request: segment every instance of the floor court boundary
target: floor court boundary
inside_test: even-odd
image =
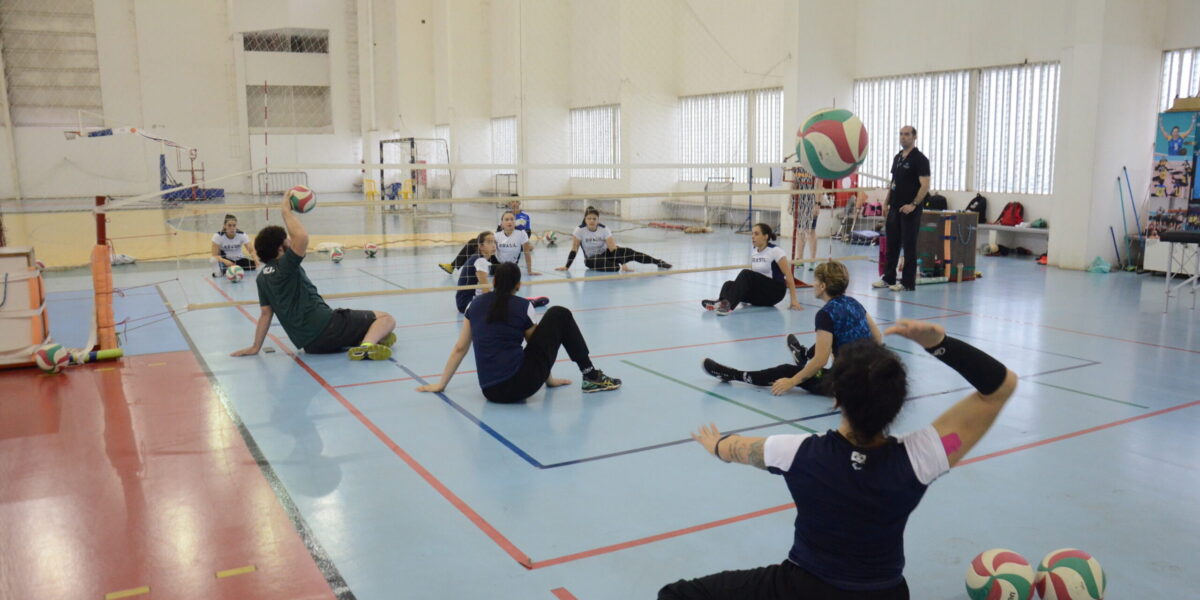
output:
[[[297,355],[291,351],[273,334],[267,334],[319,384],[336,399],[372,433],[501,549],[523,567],[529,570],[543,568],[627,549],[776,513],[795,507],[791,503],[632,540],[539,561],[534,561],[410,455]],[[1199,400],[1068,433],[961,461],[956,468],[1070,439],[1199,405]],[[238,306],[238,310],[251,322],[258,322],[244,307]],[[1068,369],[1086,367],[1101,363],[1095,362],[1052,371],[1058,372]],[[228,297],[218,286],[212,285],[222,295]]]

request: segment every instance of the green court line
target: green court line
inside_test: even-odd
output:
[[[1113,402],[1149,410],[1148,406],[1137,404],[1083,391],[1075,389],[1039,381],[1030,379],[1029,381],[1045,386],[1054,388],[1079,394]]]
[[[818,433],[815,430],[796,423],[791,423],[786,419],[705,389],[698,387],[665,374],[626,360],[622,360],[623,363],[681,385],[727,402],[764,416],[777,421],[781,424],[785,424],[800,429],[809,433]]]

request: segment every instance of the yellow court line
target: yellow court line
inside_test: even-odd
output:
[[[242,567],[216,572],[216,578],[224,578],[257,571],[255,565],[249,565]]]
[[[103,368],[99,368],[95,369],[96,372],[100,372],[107,371],[115,370],[115,367],[101,367]]]
[[[162,366],[168,364],[165,362],[157,362],[155,363],[149,363],[148,366],[151,367]]]
[[[150,592],[150,586],[142,586],[142,587],[113,592],[109,593],[105,595],[105,600],[115,600],[117,599],[146,594]]]

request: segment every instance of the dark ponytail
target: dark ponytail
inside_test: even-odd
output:
[[[586,217],[592,214],[596,215],[599,220],[600,214],[598,209],[591,205],[586,207],[583,219],[581,221],[579,227],[586,227]]]
[[[888,428],[900,411],[907,395],[907,380],[904,365],[895,353],[871,339],[863,339],[843,345],[839,348],[834,371],[833,392],[838,404],[854,432],[854,438],[851,442],[861,446],[867,445]]]
[[[494,296],[487,318],[487,323],[502,322],[507,320],[508,310],[508,302],[521,278],[519,267],[513,263],[503,262],[494,266],[492,276],[493,276],[492,285]]]

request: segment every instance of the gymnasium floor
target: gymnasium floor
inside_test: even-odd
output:
[[[716,382],[698,368],[705,355],[738,367],[765,367],[789,360],[783,337],[791,331],[810,341],[819,300],[801,290],[804,312],[750,307],[723,319],[698,307],[733,271],[592,282],[577,264],[574,283],[537,286],[537,279],[557,278],[569,244],[534,253],[541,275],[522,291],[573,309],[598,366],[625,383],[620,391],[583,396],[573,364],[555,370],[577,384],[539,393],[523,405],[490,405],[482,400],[469,356],[444,395],[418,394],[413,388],[439,374],[460,325],[450,292],[349,299],[333,306],[385,310],[397,317],[399,341],[393,361],[350,363],[341,355],[296,355],[277,323],[268,342],[275,352],[234,359],[228,353],[251,343],[257,306],[163,314],[196,303],[256,299],[253,275],[240,284],[210,278],[204,265],[149,264],[115,267],[117,319],[130,318],[123,341],[128,358],[47,376],[25,371],[0,374],[0,593],[1,598],[419,598],[606,599],[653,598],[659,586],[676,579],[782,561],[791,542],[793,509],[782,479],[751,468],[719,463],[688,438],[701,423],[758,435],[832,429],[839,420],[828,399]],[[982,281],[932,286],[901,295],[871,290],[876,264],[851,260],[851,291],[882,325],[902,317],[933,320],[998,357],[1023,378],[1019,390],[973,456],[934,485],[908,523],[906,575],[915,598],[964,598],[963,577],[970,558],[986,548],[1009,547],[1035,563],[1051,549],[1079,546],[1095,555],[1107,571],[1111,598],[1192,598],[1200,546],[1199,397],[1195,371],[1200,353],[1200,317],[1186,297],[1163,315],[1161,277],[1061,271],[1018,258],[979,258]],[[314,252],[304,264],[323,293],[454,285],[434,264],[449,259],[455,247],[397,249],[371,261],[354,251],[339,265]],[[744,263],[749,239],[724,230],[703,237],[637,228],[617,234],[617,241],[686,268]],[[893,429],[897,433],[923,426],[965,393],[966,382],[908,341],[889,339],[909,367],[912,398]],[[78,345],[91,303],[87,274],[69,271],[50,276],[50,308],[56,339]],[[536,229],[570,230],[577,213],[531,211]],[[492,223],[490,207],[438,226],[467,232]],[[304,217],[314,234],[343,232],[319,210]],[[863,247],[833,245],[834,255],[863,254]],[[604,218],[617,231],[628,225]]]

